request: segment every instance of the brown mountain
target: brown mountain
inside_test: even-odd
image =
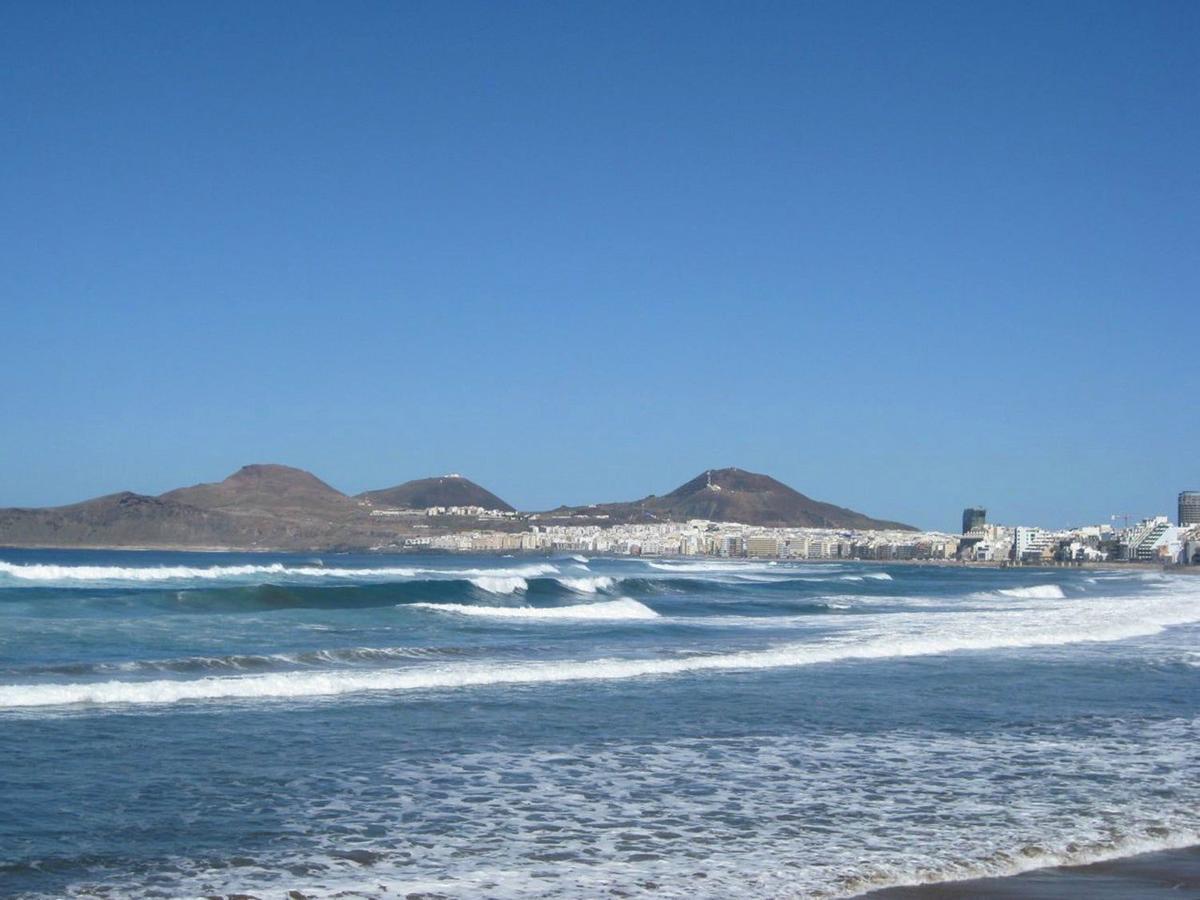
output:
[[[639,501],[602,504],[584,507],[561,507],[547,514],[559,518],[606,516],[610,522],[711,520],[762,526],[836,528],[871,530],[893,529],[918,530],[912,526],[896,522],[874,519],[858,512],[809,498],[771,477],[734,468],[708,470],[664,496],[651,495]]]
[[[471,481],[458,477],[426,479],[350,498],[307,471],[282,465],[258,464],[243,467],[222,481],[171,490],[157,497],[125,492],[66,506],[37,509],[0,509],[0,546],[279,549],[287,550],[354,549],[395,546],[414,534],[411,521],[369,515],[374,506],[414,507],[468,505],[509,511],[513,508]]]
[[[221,482],[201,484],[173,490],[161,495],[161,499],[241,516],[279,516],[336,520],[353,514],[357,507],[354,501],[307,471],[277,464],[246,465]]]
[[[423,509],[432,506],[473,506],[510,511],[512,506],[460,475],[423,479],[350,498],[304,470],[278,465],[253,465],[244,467],[222,481],[173,490],[155,497],[125,491],[62,507],[0,509],[0,546],[285,549],[297,550],[396,546],[415,533],[406,517],[371,516],[372,508]],[[707,471],[663,497],[585,507],[563,507],[542,516],[560,520],[596,523],[595,515],[605,515],[607,523],[702,519],[759,525],[871,529],[911,529],[908,525],[873,519],[854,511],[816,501],[769,477],[733,468]],[[506,520],[491,527],[522,528],[520,521]],[[433,527],[452,529],[458,526],[449,521]]]
[[[364,500],[377,507],[408,509],[425,509],[430,507],[473,506],[508,512],[515,511],[513,507],[494,494],[468,479],[456,474],[413,480],[391,488],[368,491],[357,495],[355,499]]]
[[[187,546],[200,548],[226,546],[241,542],[245,536],[238,533],[237,524],[221,513],[215,513],[161,498],[137,494],[126,491],[70,505],[50,508],[18,508],[0,509],[0,544],[12,546],[41,546],[50,547],[95,546],[158,547]]]
[[[343,546],[367,547],[386,539],[357,503],[306,471],[279,465],[249,465],[220,482],[172,490],[157,497],[124,492],[62,507],[35,509],[0,509],[0,546],[53,546],[310,549]]]

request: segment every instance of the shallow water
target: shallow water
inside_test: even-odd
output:
[[[1129,571],[991,570],[906,566],[420,556],[386,557],[0,551],[0,893],[8,895],[194,896],[226,892],[391,895],[427,891],[449,896],[847,896],[878,886],[1002,873],[1200,842],[1200,579]]]

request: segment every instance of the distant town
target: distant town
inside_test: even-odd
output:
[[[627,500],[521,512],[497,495],[455,472],[348,495],[304,470],[278,464],[251,464],[218,481],[174,489],[155,496],[124,491],[61,507],[0,509],[0,546],[240,550],[527,552],[807,560],[952,561],[997,565],[1076,564],[1123,562],[1177,566],[1200,564],[1200,490],[1179,493],[1177,518],[1113,516],[1108,522],[1058,530],[989,522],[985,507],[965,508],[959,533],[932,532],[809,497],[770,476],[733,467],[705,470],[668,493]]]
[[[783,560],[959,561],[996,564],[1035,565],[1130,562],[1177,566],[1200,565],[1200,490],[1180,493],[1176,521],[1162,514],[1132,522],[1116,516],[1110,522],[1055,530],[1031,526],[988,523],[985,507],[964,509],[960,534],[921,531],[757,526],[697,519],[681,522],[568,525],[539,523],[539,514],[524,517],[528,524],[524,531],[501,531],[484,528],[405,539],[405,548],[465,552],[568,552],[644,556],[741,558]],[[515,519],[517,513],[477,508],[432,508],[421,510],[372,510],[374,516],[425,516],[431,519],[446,515]]]

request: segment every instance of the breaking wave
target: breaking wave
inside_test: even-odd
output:
[[[166,704],[184,701],[221,700],[307,699],[365,693],[455,689],[499,685],[522,685],[627,679],[695,673],[794,667],[843,661],[897,658],[1005,648],[1033,648],[1075,643],[1103,642],[1156,634],[1166,627],[1200,621],[1200,597],[1190,593],[1150,599],[1131,598],[1081,607],[1049,607],[1020,617],[981,619],[972,612],[944,622],[913,621],[910,631],[848,637],[815,643],[790,643],[765,649],[667,658],[620,658],[501,664],[457,664],[400,670],[294,672],[180,680],[59,684],[15,684],[0,686],[0,708],[12,709],[83,704]],[[426,608],[483,616],[566,618],[573,614],[547,609],[498,610],[447,604],[427,604]],[[612,602],[597,604],[584,616],[597,617],[597,608],[613,610]],[[633,604],[619,607],[624,618],[637,614]]]
[[[364,647],[334,648],[288,653],[262,654],[239,654],[85,663],[50,664],[3,670],[7,674],[30,675],[101,675],[151,673],[249,672],[290,667],[305,667],[342,666],[405,660],[419,660],[459,658],[473,652],[465,647],[413,647]]]
[[[595,593],[599,591],[610,589],[614,584],[614,580],[611,576],[580,577],[579,578],[561,577],[554,580],[570,590],[580,593]]]
[[[269,581],[290,578],[315,579],[403,579],[425,577],[466,578],[509,577],[529,578],[558,574],[557,568],[549,563],[490,569],[434,569],[414,567],[386,567],[372,568],[332,567],[311,565],[287,566],[281,563],[199,567],[177,566],[69,566],[45,564],[14,564],[0,560],[0,574],[22,581],[43,582],[132,582],[139,583],[178,580],[196,580],[245,579],[266,576]]]
[[[646,565],[656,570],[679,573],[741,573],[769,571],[777,566],[742,562],[703,561],[705,562],[647,562]]]
[[[518,576],[484,575],[468,579],[470,583],[484,591],[496,594],[511,594],[519,591],[523,592],[528,590],[529,585],[525,578]]]
[[[659,614],[643,604],[631,598],[621,598],[616,600],[570,606],[542,608],[532,607],[499,607],[452,604],[416,603],[411,607],[463,615],[490,618],[532,620],[536,621],[585,620],[601,621],[646,620],[659,618]]]
[[[1022,599],[1064,599],[1066,595],[1060,586],[1053,584],[1045,584],[1032,586],[997,590],[998,594],[1008,597]]]

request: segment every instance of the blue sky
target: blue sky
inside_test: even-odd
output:
[[[928,527],[955,527],[963,505],[985,503],[995,519],[1056,525],[1170,511],[1178,490],[1200,487],[1197,333],[1200,277],[1200,5],[1192,3],[603,3],[101,4],[13,2],[0,11],[0,199],[6,212],[0,251],[0,505],[53,505],[126,488],[150,493],[222,477],[246,462],[278,461],[307,468],[348,492],[459,470],[523,508],[661,494],[707,467],[731,465],[772,474],[815,497]]]

